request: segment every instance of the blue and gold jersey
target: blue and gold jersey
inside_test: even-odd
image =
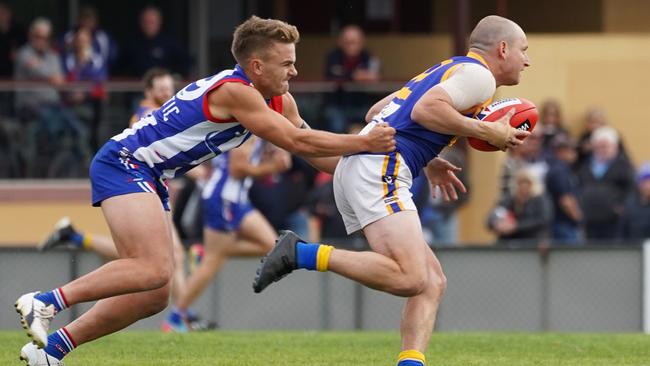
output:
[[[396,149],[404,158],[414,178],[419,175],[420,170],[431,160],[435,158],[445,146],[449,145],[455,137],[430,130],[411,119],[411,113],[417,101],[429,90],[449,77],[456,67],[464,63],[473,63],[487,67],[483,59],[477,54],[471,52],[466,56],[457,56],[433,66],[424,72],[410,80],[405,86],[398,91],[393,99],[373,118],[373,122],[386,122],[396,130]]]

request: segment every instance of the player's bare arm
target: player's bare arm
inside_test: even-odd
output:
[[[237,120],[252,133],[290,152],[305,156],[331,156],[351,154],[363,151],[378,152],[385,152],[395,150],[394,136],[395,130],[386,126],[382,126],[366,136],[358,135],[340,135],[323,131],[296,128],[290,121],[280,114],[268,108],[259,92],[252,88],[238,83],[226,83],[210,94],[208,98],[210,110],[216,117],[225,113]]]
[[[297,127],[305,129],[310,129],[309,125],[301,118],[294,97],[289,93],[283,94],[283,115]],[[315,168],[326,173],[333,174],[340,158],[340,156],[334,156],[330,157],[305,157],[306,160]]]
[[[365,117],[365,119],[366,123],[367,123],[371,122],[373,117],[383,109],[395,96],[397,92],[393,92],[376,103],[370,108]]]
[[[514,113],[513,109],[496,122],[484,122],[463,116],[460,112],[454,109],[450,96],[441,88],[437,86],[432,88],[415,104],[411,115],[412,119],[427,128],[440,133],[469,137],[474,137],[485,140],[502,150],[520,145],[523,141],[519,140],[528,136],[530,132],[514,129],[509,124],[510,119]]]
[[[291,167],[291,163],[290,156],[282,156],[279,154],[275,157],[257,164],[252,164],[250,161],[250,157],[253,149],[254,137],[238,148],[230,151],[229,169],[229,173],[232,177],[240,179],[248,177],[258,178],[273,173],[285,171]],[[283,152],[287,155],[289,153]]]

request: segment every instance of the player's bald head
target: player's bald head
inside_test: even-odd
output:
[[[475,48],[480,50],[487,51],[498,45],[502,41],[510,43],[515,39],[520,37],[524,37],[525,35],[521,27],[514,22],[504,17],[493,15],[489,15],[480,20],[470,35],[469,44],[470,48]]]

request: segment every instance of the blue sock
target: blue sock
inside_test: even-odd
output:
[[[36,295],[35,298],[41,301],[47,305],[53,304],[57,313],[69,307],[64,295],[60,288],[58,288],[47,292],[41,293]]]
[[[182,311],[175,307],[174,307],[168,316],[168,320],[170,323],[177,324],[182,324],[184,323],[184,319],[186,316],[186,312]]]
[[[320,245],[312,243],[305,243],[299,242],[296,246],[296,254],[297,264],[298,268],[303,269],[312,270],[316,270],[317,264],[317,256]]]
[[[399,362],[397,366],[425,366],[425,364],[420,361],[414,360],[410,360],[410,359],[408,360],[404,360]]]
[[[75,232],[71,234],[70,239],[71,242],[76,246],[80,248],[82,248],[84,244],[84,235],[80,233],[75,231]]]
[[[69,353],[76,348],[76,345],[65,328],[61,328],[48,336],[48,346],[44,350],[47,354],[59,360],[61,360]]]

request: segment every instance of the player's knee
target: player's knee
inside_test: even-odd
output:
[[[167,308],[169,301],[170,296],[169,286],[166,286],[164,290],[159,290],[152,293],[145,306],[145,317],[152,316],[161,312]]]
[[[436,298],[441,298],[444,294],[446,290],[447,286],[447,279],[444,273],[434,273],[430,278],[429,284],[432,289],[434,294]]]
[[[168,284],[172,276],[172,266],[165,265],[167,266],[150,266],[148,270],[141,271],[141,278],[143,282],[143,289],[147,289],[147,290],[160,288]]]
[[[412,275],[408,276],[404,276],[403,280],[399,282],[394,290],[394,294],[399,296],[410,297],[416,296],[420,294],[426,290],[427,283],[427,279],[426,275]]]

